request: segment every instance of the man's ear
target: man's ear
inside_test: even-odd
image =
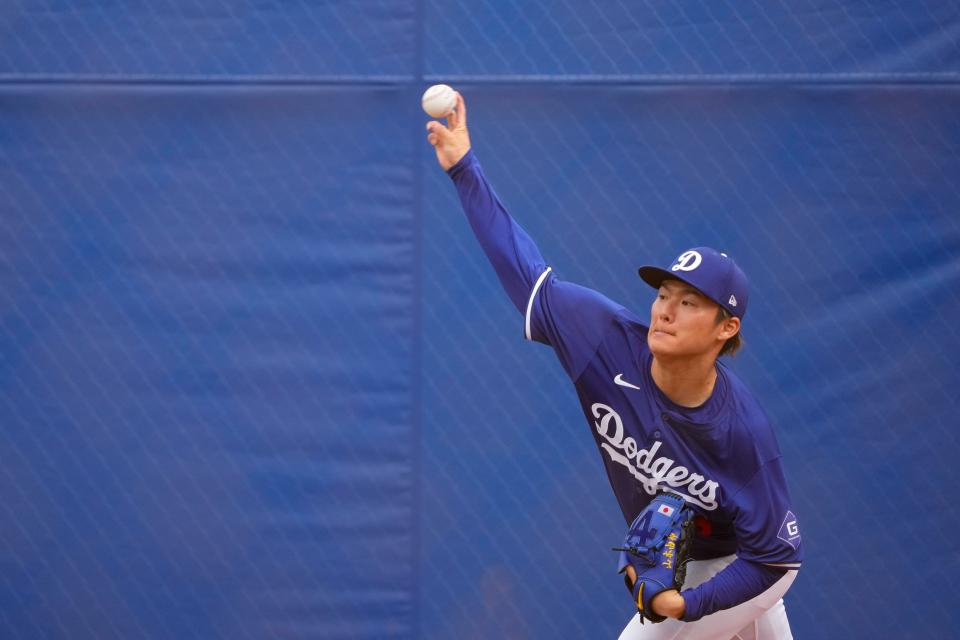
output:
[[[721,332],[718,336],[719,339],[725,341],[736,335],[739,331],[741,326],[741,322],[739,318],[732,316],[722,321]]]

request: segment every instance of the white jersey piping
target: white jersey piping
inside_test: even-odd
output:
[[[547,267],[541,274],[535,284],[529,298],[525,316],[525,340],[532,340],[531,325],[531,317],[533,304],[538,291],[548,274],[552,269],[552,267]]]

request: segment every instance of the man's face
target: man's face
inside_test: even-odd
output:
[[[648,345],[654,355],[660,357],[678,357],[700,355],[722,346],[725,340],[720,338],[725,323],[716,323],[719,305],[705,297],[697,290],[678,280],[664,280],[651,307],[651,317],[648,335]]]

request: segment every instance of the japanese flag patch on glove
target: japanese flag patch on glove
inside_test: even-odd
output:
[[[657,495],[653,500],[632,522],[622,546],[613,549],[620,552],[618,573],[624,573],[624,581],[633,598],[640,616],[653,622],[662,622],[666,617],[655,614],[650,606],[654,597],[665,590],[682,588],[693,534],[693,511],[685,505],[683,498],[673,493],[664,492]],[[625,572],[628,566],[633,566],[638,579],[633,584]]]

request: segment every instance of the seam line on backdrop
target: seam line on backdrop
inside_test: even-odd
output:
[[[421,74],[417,74],[372,76],[356,75],[289,76],[243,75],[230,76],[194,75],[94,74],[42,74],[0,73],[0,84],[133,85],[209,85],[213,86],[236,85],[302,86],[344,84],[367,86],[446,82],[481,85],[498,84],[565,84],[584,85],[607,84],[640,85],[785,85],[795,84],[830,85],[842,84],[865,85],[906,84],[944,85],[960,84],[960,72],[851,73],[741,74],[647,74],[625,75],[563,75],[529,74],[507,75]]]
[[[647,85],[702,84],[706,85],[725,84],[883,84],[960,84],[960,72],[905,72],[901,73],[831,73],[757,74],[640,74],[556,75],[535,74],[497,75],[445,75],[429,74],[424,76],[424,81],[433,83],[441,81],[477,84],[511,84],[518,83],[541,84],[626,84]]]
[[[310,85],[354,84],[359,85],[386,85],[409,84],[419,80],[413,75],[378,75],[280,76],[252,75],[220,76],[210,75],[153,75],[131,74],[44,74],[0,73],[0,84],[56,84],[79,85],[210,85],[214,86],[231,85],[289,85],[293,86]]]
[[[412,606],[411,617],[411,639],[421,638],[423,602],[422,594],[423,588],[422,566],[424,489],[423,459],[424,455],[423,366],[424,325],[423,320],[424,257],[425,215],[424,194],[424,166],[423,155],[424,130],[415,126],[411,128],[415,133],[412,144],[414,235],[413,357],[413,418],[412,474],[411,535],[413,547],[411,551]],[[424,17],[425,13],[424,0],[416,0],[414,7],[416,28],[415,33],[414,77],[406,81],[411,97],[408,107],[416,114],[423,115],[417,100],[423,83],[424,73]]]

